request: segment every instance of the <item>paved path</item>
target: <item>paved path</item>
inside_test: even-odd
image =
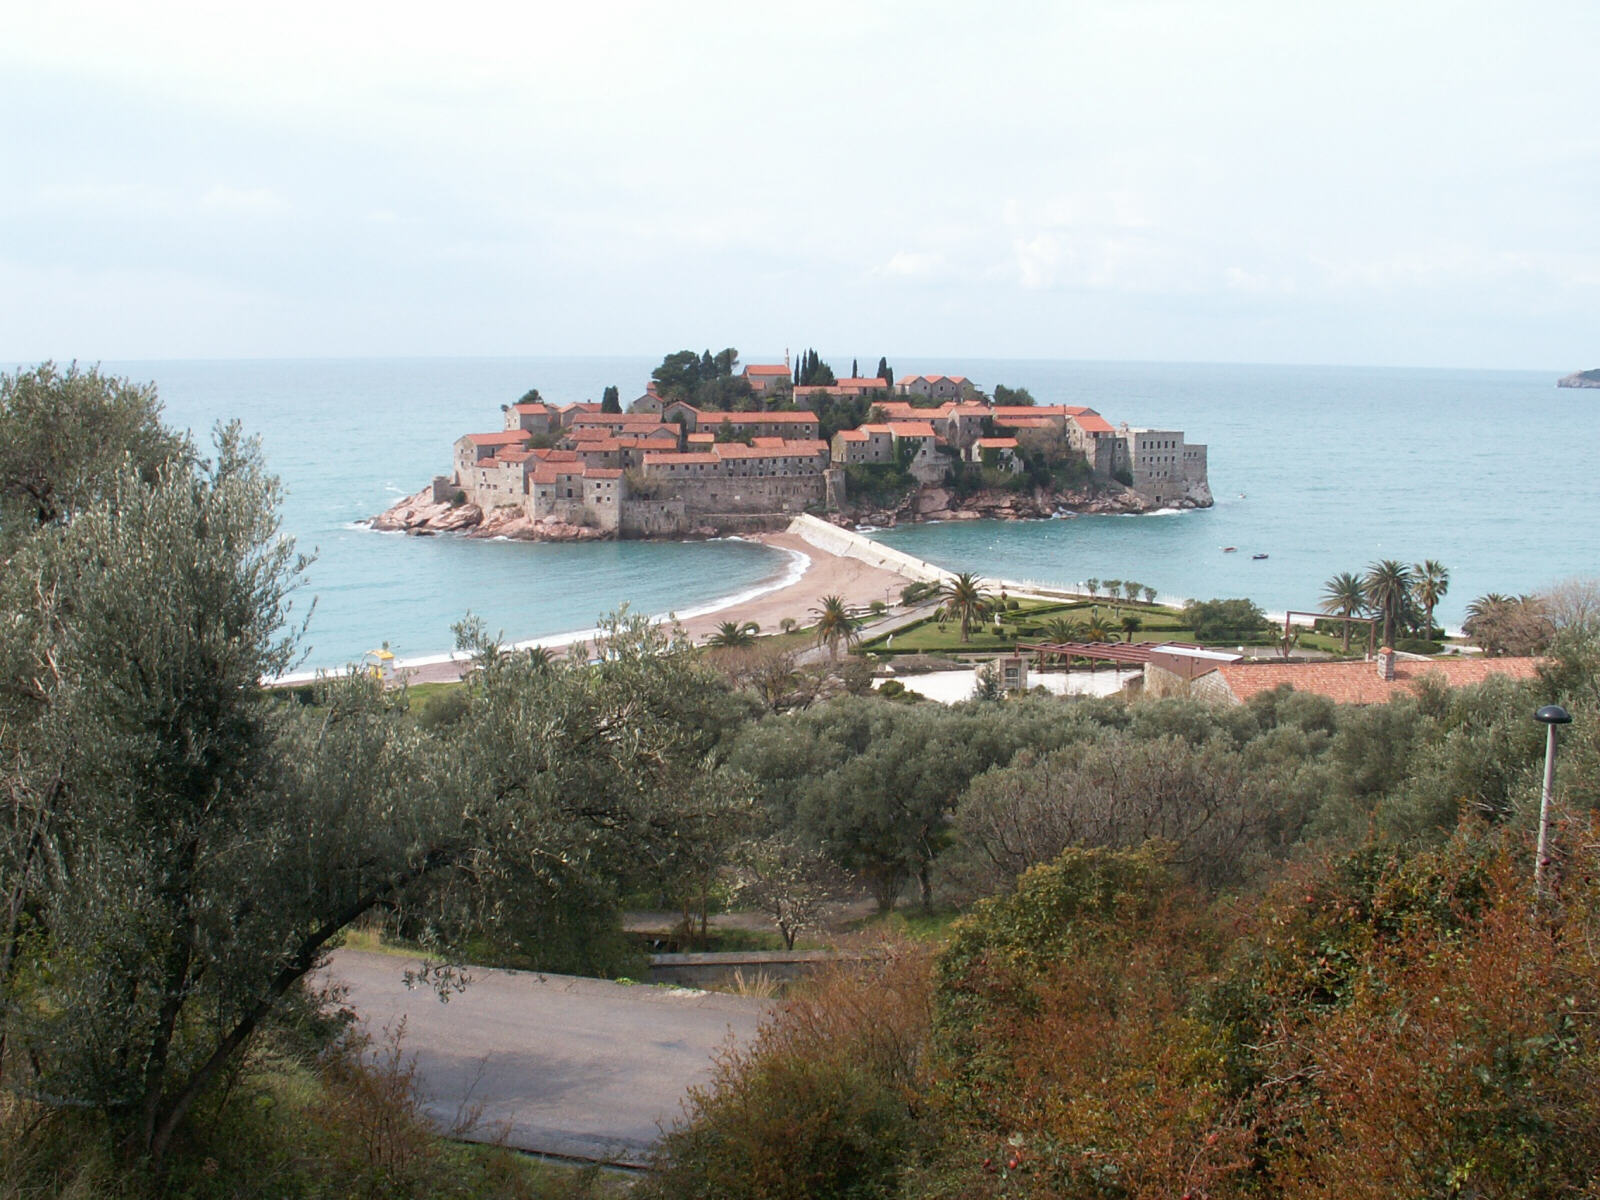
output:
[[[771,1002],[715,993],[616,984],[600,980],[473,968],[471,986],[442,1004],[431,989],[406,990],[402,974],[413,962],[401,956],[341,950],[334,955],[327,974],[349,987],[349,1003],[375,1037],[405,1019],[403,1049],[416,1060],[418,1088],[427,1114],[448,1128],[469,1105],[481,1108],[481,1119],[466,1138],[505,1143],[520,1150],[592,1160],[642,1164],[661,1127],[673,1122],[687,1088],[708,1079],[714,1053],[731,1036],[743,1043],[751,1039]]]

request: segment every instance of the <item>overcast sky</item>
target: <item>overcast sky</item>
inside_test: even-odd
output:
[[[830,3],[238,4],[53,0],[10,6],[0,28],[0,361],[254,356],[637,354],[731,344],[758,358],[801,345],[908,355],[1521,367],[1567,370],[1600,366],[1600,3],[1286,2]]]

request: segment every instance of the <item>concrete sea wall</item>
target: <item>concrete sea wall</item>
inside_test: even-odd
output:
[[[892,571],[916,581],[941,581],[955,577],[952,572],[872,540],[858,533],[838,527],[809,514],[802,514],[794,519],[787,530],[819,549],[843,557],[855,558],[875,567]]]

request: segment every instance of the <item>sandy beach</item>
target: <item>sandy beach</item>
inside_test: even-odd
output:
[[[786,531],[751,535],[747,538],[803,558],[803,568],[793,581],[743,600],[678,617],[678,623],[695,642],[702,642],[724,622],[755,622],[763,633],[777,632],[784,617],[791,617],[800,625],[811,623],[812,611],[823,596],[840,595],[850,606],[863,608],[878,600],[893,605],[913,577],[821,549],[795,533]],[[452,660],[402,664],[395,677],[414,684],[459,680],[463,664]],[[544,644],[556,648],[576,639],[558,636],[518,645]],[[794,566],[802,567],[802,559],[794,558]]]

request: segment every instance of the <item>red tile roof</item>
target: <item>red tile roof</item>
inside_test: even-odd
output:
[[[790,367],[780,364],[775,365],[747,365],[744,369],[745,374],[766,375],[790,375]]]
[[[549,414],[553,409],[542,403],[518,403],[511,406],[513,410],[519,413],[534,414]]]
[[[643,461],[644,465],[692,464],[717,465],[721,460],[716,453],[692,452],[652,452],[645,455]]]
[[[865,442],[870,440],[870,435],[865,428],[860,428],[853,430],[844,430],[839,432],[836,436],[841,439],[851,442]]]
[[[490,433],[471,433],[463,435],[475,445],[501,446],[522,445],[528,441],[529,435],[526,431],[518,430],[503,430]]]
[[[887,389],[888,385],[879,377],[845,377],[837,380],[836,386],[843,388],[847,387]]]
[[[795,424],[799,423],[814,424],[819,420],[815,414],[802,412],[709,412],[702,414],[703,422],[714,425],[723,423],[768,424]]]
[[[996,418],[1029,417],[1045,418],[1062,417],[1067,415],[1061,406],[1022,406],[994,406],[991,411]]]
[[[1005,438],[978,438],[975,444],[981,449],[996,449],[1015,448],[1019,445],[1015,438],[1009,437]]]
[[[1420,679],[1430,674],[1438,675],[1449,687],[1463,687],[1481,682],[1493,675],[1505,675],[1516,679],[1533,678],[1540,660],[1533,658],[1493,658],[1474,657],[1430,660],[1397,659],[1394,682],[1382,680],[1376,662],[1358,661],[1304,663],[1248,663],[1224,664],[1216,669],[1232,695],[1241,703],[1253,696],[1287,683],[1296,690],[1325,696],[1339,703],[1368,704],[1385,702],[1393,696],[1409,692]]]
[[[1114,432],[1113,427],[1100,415],[1091,411],[1086,411],[1073,418],[1080,428],[1089,433],[1109,433]]]
[[[920,437],[933,438],[937,435],[931,424],[926,421],[894,421],[889,424],[889,428],[895,437],[900,438]]]
[[[820,441],[801,440],[787,441],[778,440],[778,446],[761,445],[747,446],[737,443],[720,444],[715,449],[715,456],[726,459],[741,459],[775,457],[813,457],[826,452],[826,444]]]

